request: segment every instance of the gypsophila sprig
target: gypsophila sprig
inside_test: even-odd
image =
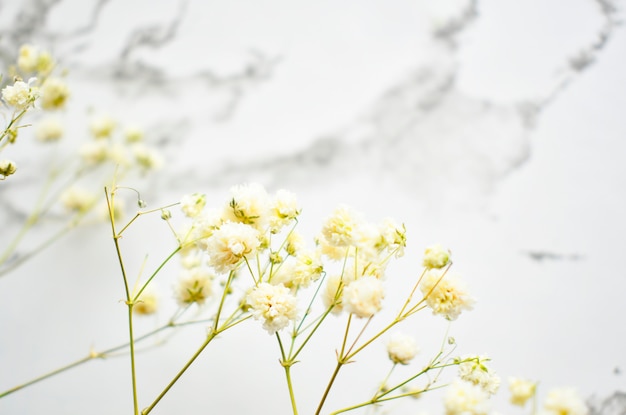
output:
[[[229,329],[252,327],[249,343],[240,345],[254,353],[260,341],[276,342],[276,357],[282,369],[292,413],[339,414],[366,407],[377,408],[397,399],[422,397],[429,391],[446,387],[442,404],[447,415],[486,415],[490,409],[489,399],[496,391],[500,382],[487,357],[480,355],[452,357],[458,342],[449,335],[450,323],[475,303],[461,278],[451,270],[449,251],[437,245],[427,248],[423,266],[397,279],[390,264],[408,253],[406,227],[388,217],[379,222],[369,222],[362,213],[342,204],[328,215],[312,239],[296,229],[305,218],[295,194],[281,189],[272,194],[257,182],[231,187],[229,195],[212,206],[206,193],[195,192],[184,195],[172,204],[148,208],[151,198],[130,187],[116,185],[105,189],[106,211],[120,271],[124,296],[121,304],[127,308],[128,343],[98,352],[91,350],[88,357],[52,373],[60,373],[84,362],[122,352],[129,356],[132,401],[134,414],[149,415],[201,354],[211,353],[211,344],[218,336],[224,340]],[[200,331],[197,347],[171,377],[164,373],[162,390],[153,396],[141,395],[137,343],[152,338],[155,347],[183,329]],[[126,235],[135,231],[135,225],[148,215],[155,215],[166,236],[153,238],[170,244],[172,251],[149,266],[145,258],[137,271],[125,257]],[[122,171],[132,166],[124,143],[138,144],[136,139],[116,140],[114,129],[97,132],[96,146],[83,165],[91,169],[115,159]],[[342,368],[348,364],[375,367],[373,359],[378,358],[390,368],[386,376],[370,370],[369,388],[341,393],[338,378],[343,376]],[[323,387],[298,389],[295,377],[310,377],[306,366],[295,363],[311,358],[316,351],[336,364]],[[551,392],[544,406],[545,415],[586,415],[570,392]],[[86,214],[97,201],[89,191],[72,185],[60,197],[63,206],[77,216]],[[414,315],[428,308],[445,327],[443,338],[422,331]],[[162,321],[169,300],[175,306],[166,323],[140,335],[136,327],[151,321]],[[527,401],[529,392],[528,384],[517,381],[511,384],[513,404]],[[407,284],[401,301],[384,299],[388,282]],[[319,393],[314,399],[317,408],[299,408],[301,393]],[[415,335],[420,334],[420,344],[434,340],[438,349],[429,353],[419,352]],[[126,216],[122,192],[131,194],[136,214]],[[156,286],[172,275],[171,295],[161,295]],[[339,330],[321,330],[330,324],[339,325]],[[343,401],[327,399],[334,394],[344,397]],[[171,336],[157,336],[170,329]],[[315,361],[314,370],[325,367]],[[371,347],[376,353],[362,353]]]

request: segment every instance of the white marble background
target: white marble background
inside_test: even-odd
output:
[[[283,186],[299,194],[311,233],[338,202],[349,203],[375,221],[389,215],[408,224],[410,252],[395,269],[399,280],[413,277],[422,247],[440,241],[453,249],[457,270],[466,276],[479,303],[451,327],[462,352],[489,353],[499,374],[540,379],[542,393],[555,386],[573,386],[585,396],[603,396],[625,388],[624,271],[621,259],[626,247],[625,182],[626,34],[622,25],[624,3],[609,0],[495,1],[238,1],[4,0],[0,2],[0,57],[5,68],[21,43],[30,42],[50,48],[68,70],[73,102],[64,115],[74,136],[84,135],[86,109],[107,112],[123,122],[145,125],[148,138],[166,150],[166,167],[151,180],[141,182],[143,198],[156,204],[176,200],[185,192],[202,191],[221,201],[230,185],[257,180],[272,191]],[[0,278],[0,390],[84,355],[90,347],[103,348],[124,340],[123,292],[107,227],[96,227],[87,235],[72,235],[11,275]],[[153,413],[287,413],[289,407],[273,341],[241,331],[198,361]],[[0,400],[0,414],[111,414],[131,411],[126,359],[94,362]],[[140,355],[141,396],[152,397],[195,348],[203,334],[197,330],[176,336],[167,347]],[[0,190],[4,230],[11,235],[11,221],[25,206],[14,198],[32,187],[37,171],[24,168],[24,177]],[[331,371],[332,355],[320,367],[296,382],[303,390],[319,389]],[[438,399],[426,399],[392,407],[400,413],[442,413]],[[369,375],[346,370],[343,387],[372,387]],[[128,254],[140,258],[154,245],[136,239]],[[495,402],[500,413],[511,412],[504,389]],[[46,161],[33,154],[25,156],[32,166],[45,165]],[[313,404],[320,394],[303,397],[304,408]],[[444,332],[438,325],[432,327],[438,339]],[[426,344],[434,334],[420,331]],[[254,353],[245,352],[251,343],[258,343]]]

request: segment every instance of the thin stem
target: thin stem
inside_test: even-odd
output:
[[[320,402],[315,413],[315,415],[319,415],[324,404],[326,400],[334,382],[343,364],[343,363],[339,358],[338,361],[334,371],[325,390]]]
[[[298,414],[293,385],[290,372],[290,369],[294,362],[293,358],[287,359],[282,341],[278,332],[277,331],[276,336],[279,346],[281,353],[282,358],[280,362],[284,369],[287,382],[292,410],[294,415]]]
[[[149,414],[152,410],[168,392],[180,378],[191,365],[195,361],[217,334],[219,332],[211,331],[205,340],[200,347],[181,369],[168,384],[164,389],[150,405],[141,411],[141,415],[145,415]]]
[[[344,334],[342,343],[341,350],[337,357],[337,364],[324,392],[316,411],[314,415],[319,415],[324,404],[332,387],[341,368],[348,360],[344,355],[350,328],[351,318],[352,320],[352,314],[349,314]]]
[[[25,383],[16,386],[0,394],[0,398],[2,398],[20,390],[61,373],[80,365],[95,358],[91,355],[86,357],[69,364],[56,369],[50,372],[35,378]]]
[[[130,349],[131,371],[132,382],[133,402],[134,410],[134,414],[137,415],[139,414],[139,410],[137,392],[136,366],[135,363],[135,348],[133,330],[133,311],[132,311],[134,303],[130,302],[128,304],[128,320],[130,344],[129,343]]]
[[[131,299],[131,295],[129,287],[127,275],[122,257],[119,241],[121,235],[116,232],[115,224],[114,201],[115,189],[110,194],[105,187],[105,193],[108,209],[112,232],[115,248],[123,279],[126,298],[126,303],[128,307],[129,346],[131,366],[131,374],[133,401],[134,414],[139,415],[138,399],[137,396],[137,386],[135,358],[133,327],[133,313],[132,311],[134,303]]]

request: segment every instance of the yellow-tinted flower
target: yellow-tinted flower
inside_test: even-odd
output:
[[[415,339],[411,336],[401,333],[394,333],[387,343],[387,352],[389,357],[392,362],[406,365],[415,357],[419,350]]]
[[[433,310],[433,314],[441,315],[449,320],[455,320],[463,310],[471,310],[475,301],[468,293],[464,283],[461,280],[459,276],[450,272],[444,273],[443,269],[434,268],[426,271],[420,285],[420,289],[425,297],[427,305]]]
[[[0,160],[0,175],[3,179],[15,173],[17,169],[17,165],[13,161],[4,159],[6,160]]]
[[[58,78],[48,78],[41,88],[41,105],[43,109],[50,110],[62,109],[65,105],[69,96],[69,89],[64,81]]]
[[[294,321],[297,316],[297,302],[296,297],[291,294],[289,289],[281,284],[274,285],[267,283],[261,283],[250,292],[246,297],[246,303],[250,308],[253,315],[256,319],[264,319],[263,327],[270,334],[274,334],[278,331],[288,326],[290,322]]]
[[[510,400],[512,404],[520,406],[524,406],[526,402],[530,399],[535,395],[537,383],[529,380],[512,377],[508,379],[509,383],[509,389],[511,396]]]
[[[62,123],[56,118],[49,117],[42,120],[35,126],[35,135],[38,140],[45,143],[58,141],[63,135],[64,131]]]

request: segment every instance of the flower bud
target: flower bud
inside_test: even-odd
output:
[[[9,160],[0,160],[0,175],[5,176],[2,178],[5,178],[15,173],[17,169],[16,165],[13,161]]]

